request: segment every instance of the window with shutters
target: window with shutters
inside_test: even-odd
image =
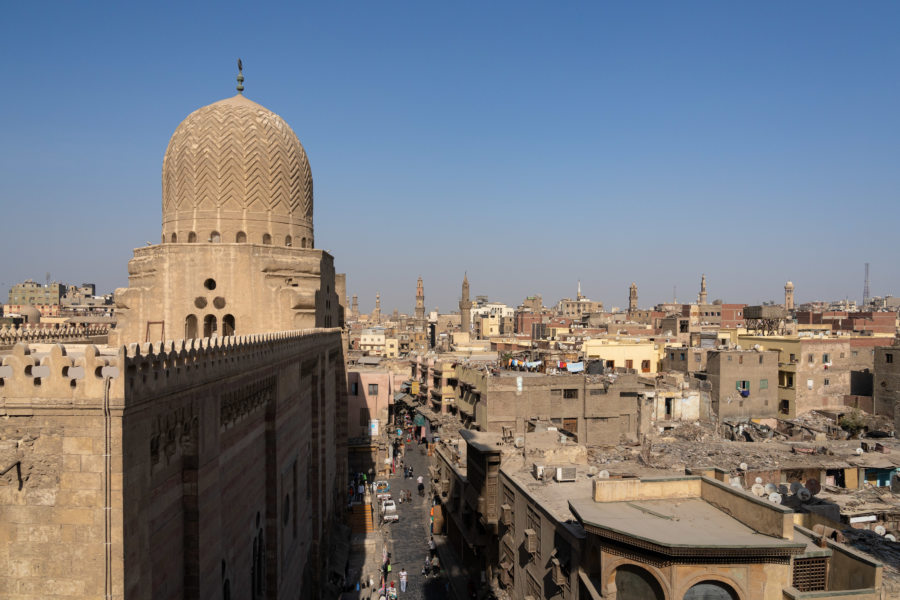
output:
[[[536,547],[535,556],[538,561],[541,557],[541,519],[539,514],[530,506],[528,506],[527,513],[527,528],[534,531],[536,542]]]
[[[538,599],[543,598],[542,592],[542,588],[540,582],[528,571],[526,571],[527,577],[527,589],[528,595],[532,596],[534,599]]]
[[[513,510],[515,506],[515,493],[509,486],[503,485],[504,504],[510,507],[509,512],[509,517],[507,518],[508,524],[508,528],[511,538],[515,538],[515,520]]]

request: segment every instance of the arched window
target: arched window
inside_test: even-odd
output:
[[[222,327],[223,325],[222,334],[224,336],[235,336],[235,320],[234,316],[230,314],[226,314],[223,318]]]
[[[307,240],[305,237],[301,239],[301,248],[306,248],[307,246]]]
[[[698,583],[693,586],[685,593],[684,600],[740,600],[735,591],[728,585],[722,582],[710,580]]]
[[[220,243],[221,241],[221,237],[219,233],[220,232],[214,231],[210,233],[209,242],[212,243]]]
[[[660,584],[650,572],[643,568],[628,563],[617,568],[615,574],[616,600],[664,600],[665,596]]]
[[[204,330],[203,335],[207,338],[212,337],[217,331],[217,319],[215,315],[207,315],[204,319]]]
[[[196,243],[197,239],[196,233],[192,231],[188,233],[188,243]]]
[[[190,313],[185,320],[185,324],[184,339],[196,339],[198,336],[198,321],[196,316]]]
[[[289,247],[292,246],[292,238],[289,234],[285,239],[285,246]]]
[[[171,243],[177,243],[177,235],[174,231],[171,235]]]
[[[265,245],[270,245],[271,243],[271,235],[267,233],[262,235],[262,243]]]
[[[247,239],[246,233],[242,231],[239,231],[236,235],[236,243],[246,243]]]
[[[307,248],[311,248],[310,249],[314,248],[313,238],[309,238],[307,242]]]

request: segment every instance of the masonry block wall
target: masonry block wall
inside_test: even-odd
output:
[[[0,483],[0,597],[133,598],[296,598],[298,592],[316,597],[329,548],[329,533],[342,487],[346,448],[340,432],[345,399],[342,345],[338,329],[296,332],[106,349],[86,348],[83,358],[70,358],[62,346],[32,349],[20,344],[0,368],[0,457],[3,467],[19,462]]]

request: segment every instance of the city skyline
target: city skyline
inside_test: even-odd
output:
[[[900,84],[886,75],[900,56],[900,42],[893,33],[900,7],[887,3],[858,8],[835,4],[735,7],[702,2],[676,6],[562,8],[520,3],[426,8],[416,5],[315,7],[305,11],[265,7],[257,11],[181,9],[183,19],[172,20],[154,7],[13,5],[8,12],[13,27],[3,43],[10,120],[2,147],[2,207],[7,216],[0,225],[7,260],[0,271],[4,287],[48,272],[67,283],[95,282],[103,292],[126,285],[125,261],[133,248],[158,241],[161,207],[159,166],[171,130],[193,109],[234,94],[235,59],[244,58],[247,97],[270,107],[291,123],[309,155],[315,179],[317,246],[333,252],[338,272],[347,272],[347,291],[367,313],[380,291],[384,312],[395,307],[412,315],[416,277],[424,276],[426,308],[456,311],[463,272],[468,272],[473,294],[514,305],[539,292],[547,305],[574,294],[579,278],[585,295],[608,306],[627,306],[628,284],[636,281],[642,308],[670,300],[675,285],[679,301],[695,301],[702,272],[709,278],[709,299],[753,303],[782,298],[784,281],[795,282],[798,302],[861,298],[864,262],[871,263],[871,295],[900,294],[900,271],[890,259],[900,179],[895,167]]]

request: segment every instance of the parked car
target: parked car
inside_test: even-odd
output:
[[[382,522],[394,522],[399,521],[399,515],[397,511],[396,505],[393,500],[384,500],[381,505],[382,518]]]

